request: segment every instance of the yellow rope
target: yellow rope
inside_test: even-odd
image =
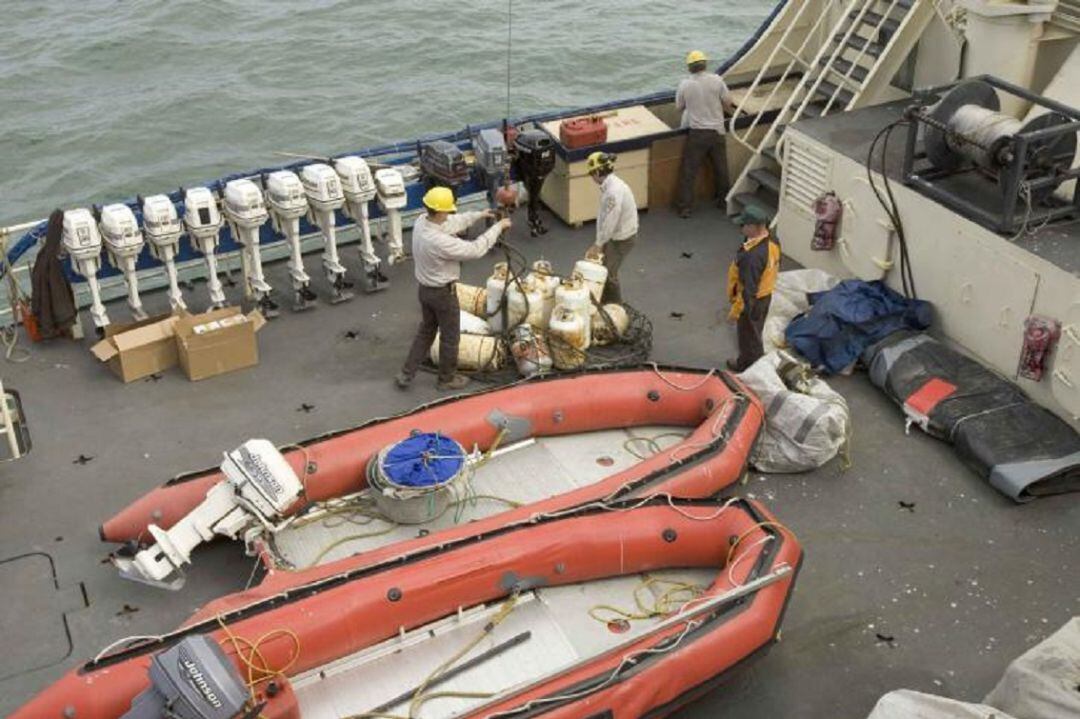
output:
[[[629,610],[607,604],[595,605],[587,611],[590,617],[599,622],[607,624],[618,619],[625,619],[631,621],[648,619],[673,613],[687,603],[701,596],[706,591],[704,586],[682,581],[669,580],[653,577],[646,577],[632,592],[637,611]],[[652,595],[652,603],[647,603],[641,596],[642,591],[667,586],[659,595]],[[599,612],[608,612],[611,616],[600,616]]]
[[[219,614],[216,619],[235,649],[238,658],[247,670],[247,685],[252,706],[258,703],[255,686],[276,676],[285,676],[298,660],[301,652],[301,642],[299,636],[291,630],[284,628],[275,629],[265,633],[254,642],[235,634]],[[282,667],[276,669],[270,666],[260,648],[264,643],[279,636],[286,636],[293,640],[295,649],[289,661]],[[248,653],[244,654],[246,646]]]

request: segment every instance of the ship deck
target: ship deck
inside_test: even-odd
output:
[[[125,387],[90,355],[87,342],[35,345],[27,363],[3,365],[3,382],[21,392],[35,441],[31,455],[0,469],[0,714],[7,713],[62,673],[118,638],[172,629],[202,603],[247,584],[255,564],[236,543],[199,548],[186,588],[174,594],[121,580],[103,559],[110,548],[98,541],[97,524],[140,494],[177,473],[217,464],[223,451],[255,436],[281,444],[413,407],[437,396],[433,376],[422,374],[407,393],[390,382],[407,350],[418,315],[410,266],[391,269],[392,286],[382,293],[296,315],[286,311],[259,334],[261,363],[252,369],[192,384],[177,369]],[[799,476],[753,474],[736,492],[762,500],[801,538],[807,553],[777,647],[678,714],[683,717],[863,717],[886,690],[904,687],[974,700],[989,692],[1008,662],[1080,611],[1080,503],[1067,494],[1016,506],[965,468],[946,445],[915,432],[906,436],[900,412],[861,375],[830,380],[847,398],[854,416],[853,466],[843,473],[835,463]],[[653,319],[654,359],[664,362],[717,367],[735,351],[734,329],[722,321],[725,268],[740,239],[718,209],[703,208],[685,222],[664,209],[643,213],[641,239],[622,272],[626,298]],[[544,256],[565,268],[591,243],[592,226],[572,231],[551,217],[552,233],[529,240],[523,216],[509,238],[532,259]],[[490,271],[490,261],[470,263],[464,280],[478,282]],[[283,262],[267,268],[277,287],[288,287]],[[165,307],[164,292],[150,292],[145,299],[149,309]],[[319,259],[308,257],[313,277]]]

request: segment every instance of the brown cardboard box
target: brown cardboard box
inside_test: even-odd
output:
[[[111,324],[106,327],[106,337],[91,348],[91,352],[100,360],[106,363],[113,372],[126,383],[151,375],[174,366],[179,362],[174,332],[178,318],[174,315],[159,315],[139,322],[124,324]]]
[[[237,307],[229,307],[196,315],[182,314],[175,324],[175,340],[179,355],[179,362],[190,380],[195,381],[255,365],[259,362],[255,333],[265,324],[265,320],[257,310],[246,315]]]

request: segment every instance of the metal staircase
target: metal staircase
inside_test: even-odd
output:
[[[779,203],[784,152],[783,133],[785,127],[801,119],[854,109],[870,104],[879,91],[891,81],[911,51],[934,14],[934,0],[825,0],[820,6],[818,19],[799,48],[793,49],[786,46],[787,34],[783,35],[733,115],[731,126],[740,114],[753,114],[744,107],[761,85],[772,82],[772,91],[763,104],[767,108],[788,79],[799,78],[772,124],[763,135],[757,132],[761,113],[755,113],[754,119],[744,131],[733,131],[728,135],[751,151],[752,155],[726,197],[728,213],[733,214],[750,205],[756,206],[771,217],[775,216]],[[811,38],[824,36],[815,57],[808,60],[805,52]],[[778,78],[773,60],[781,52],[790,60]],[[836,25],[823,36],[823,19],[840,15]],[[803,9],[817,4],[805,2]]]

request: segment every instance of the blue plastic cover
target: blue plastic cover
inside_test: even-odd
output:
[[[425,487],[436,486],[446,483],[458,474],[465,462],[464,452],[460,445],[452,439],[437,433],[419,433],[394,445],[383,458],[382,467],[387,478],[396,485],[411,487]]]
[[[845,280],[827,292],[809,294],[810,310],[792,320],[785,332],[787,343],[816,367],[830,373],[840,372],[857,360],[866,348],[894,332],[905,329],[924,330],[931,324],[931,307],[927,302],[905,298],[878,281]]]

